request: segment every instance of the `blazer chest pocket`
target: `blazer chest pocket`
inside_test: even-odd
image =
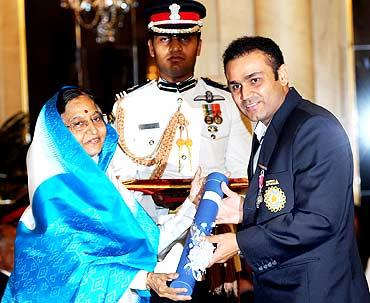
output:
[[[257,217],[257,224],[260,224],[266,221],[268,221],[274,218],[290,212],[294,206],[294,200],[293,183],[290,177],[289,171],[284,171],[282,172],[271,172],[265,175],[264,187],[262,191],[263,201],[260,205]]]

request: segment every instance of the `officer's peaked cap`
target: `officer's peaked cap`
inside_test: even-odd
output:
[[[200,32],[201,28],[203,24],[201,20],[206,16],[206,9],[203,4],[192,0],[153,0],[146,6],[146,14],[149,20],[148,29],[153,32],[159,34],[186,34]]]

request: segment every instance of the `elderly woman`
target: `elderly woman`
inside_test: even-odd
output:
[[[11,276],[2,302],[86,302],[149,302],[149,289],[155,290],[159,295],[175,300],[187,300],[191,297],[178,295],[186,289],[176,289],[167,287],[166,282],[176,278],[176,274],[166,274],[152,273],[156,264],[159,242],[168,244],[190,226],[195,210],[191,202],[186,201],[175,222],[177,231],[160,242],[159,229],[127,190],[111,174],[111,166],[120,151],[117,147],[117,135],[114,129],[105,123],[101,112],[91,96],[79,88],[65,87],[45,104],[38,117],[33,140],[27,156],[27,163],[31,206],[23,214],[17,229],[14,270]]]

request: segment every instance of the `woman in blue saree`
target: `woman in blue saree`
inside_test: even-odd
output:
[[[166,282],[176,277],[176,274],[162,274],[152,273],[156,264],[159,239],[159,231],[156,225],[131,195],[129,191],[109,178],[111,161],[118,154],[117,143],[117,135],[114,129],[105,123],[100,110],[90,95],[80,89],[73,87],[66,87],[54,95],[43,107],[38,117],[33,140],[27,156],[27,165],[31,206],[24,212],[18,226],[15,247],[15,263],[2,302],[149,302],[149,288],[153,289],[161,296],[165,296],[174,300],[187,300],[191,297],[178,295],[185,290],[166,287]]]

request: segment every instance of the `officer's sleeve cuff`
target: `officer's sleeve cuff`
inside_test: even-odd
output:
[[[148,272],[144,270],[140,270],[131,282],[129,288],[137,290],[147,290],[147,283],[146,285],[147,280],[147,276]]]

